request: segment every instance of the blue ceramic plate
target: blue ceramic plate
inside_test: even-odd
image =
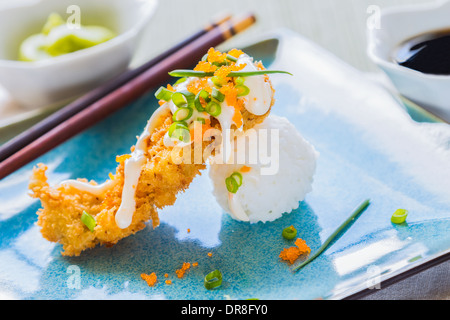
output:
[[[320,153],[313,189],[298,209],[271,223],[249,224],[233,220],[219,208],[209,191],[212,187],[206,174],[195,180],[188,191],[180,195],[175,205],[160,212],[161,225],[154,230],[150,227],[120,242],[112,248],[100,247],[87,251],[75,258],[61,257],[61,246],[44,240],[35,224],[40,203],[27,195],[27,185],[32,167],[41,161],[48,165],[51,184],[65,179],[83,177],[103,182],[116,165],[114,156],[128,152],[158,104],[152,92],[13,174],[0,182],[0,297],[20,299],[185,299],[340,299],[377,286],[380,282],[407,272],[450,251],[450,134],[447,124],[437,123],[424,113],[414,113],[422,122],[415,121],[404,107],[384,90],[368,80],[360,73],[308,41],[284,30],[244,49],[271,68],[288,70],[295,76],[273,75],[277,101],[272,113],[288,118]],[[293,224],[314,252],[363,200],[370,198],[371,204],[358,220],[312,263],[296,273],[278,257],[281,250],[293,244],[281,237],[282,229]],[[219,268],[223,275],[222,287],[209,291],[203,287],[204,274]],[[391,214],[398,208],[409,209],[407,224],[393,225],[390,221]],[[160,281],[153,287],[148,287],[139,274],[156,272]],[[199,262],[180,280],[174,271],[182,266],[183,262]],[[164,273],[169,275],[172,285],[164,284]]]

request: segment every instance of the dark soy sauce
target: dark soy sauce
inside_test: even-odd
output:
[[[450,29],[448,29],[424,34],[413,38],[402,43],[397,50],[395,54],[395,60],[399,65],[422,72],[422,73],[440,75],[450,75]]]

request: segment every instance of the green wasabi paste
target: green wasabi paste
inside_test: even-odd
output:
[[[111,30],[101,26],[79,26],[79,28],[70,28],[58,13],[52,13],[48,18],[40,34],[35,34],[30,36],[22,42],[19,52],[19,61],[37,61],[47,59],[88,48],[110,40],[116,36]]]

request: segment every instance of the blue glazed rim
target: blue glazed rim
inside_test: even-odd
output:
[[[448,261],[450,258],[450,251],[440,256],[432,259],[413,268],[392,277],[384,280],[380,282],[380,286],[384,289],[403,280],[404,280],[441,264]],[[343,298],[342,300],[358,300],[363,298],[369,296],[374,293],[374,290],[368,289],[363,290]]]

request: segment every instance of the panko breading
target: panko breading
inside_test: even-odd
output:
[[[120,161],[115,174],[111,177],[116,183],[100,197],[64,184],[52,188],[47,181],[46,172],[47,168],[43,163],[34,168],[29,186],[32,197],[41,199],[42,207],[38,212],[38,224],[41,228],[41,233],[47,240],[60,243],[63,247],[62,255],[69,256],[78,256],[82,251],[99,245],[112,246],[120,240],[145,228],[147,222],[151,220],[154,228],[160,224],[157,210],[174,204],[178,193],[186,190],[192,181],[205,167],[205,162],[197,164],[193,161],[189,164],[174,164],[171,153],[174,148],[165,146],[164,139],[166,133],[173,122],[171,110],[167,111],[159,115],[155,129],[146,141],[146,162],[142,168],[136,188],[135,197],[136,205],[131,224],[126,228],[122,229],[117,226],[115,219],[115,215],[121,205],[124,182],[124,161]],[[266,114],[259,116],[254,115],[242,109],[243,130],[246,130],[263,121],[270,113],[270,109]],[[84,210],[96,219],[96,226],[92,233],[80,219]],[[221,129],[218,121],[213,118],[210,125],[212,128]],[[202,142],[202,150],[212,142]],[[271,108],[274,102],[272,87],[272,95]]]

